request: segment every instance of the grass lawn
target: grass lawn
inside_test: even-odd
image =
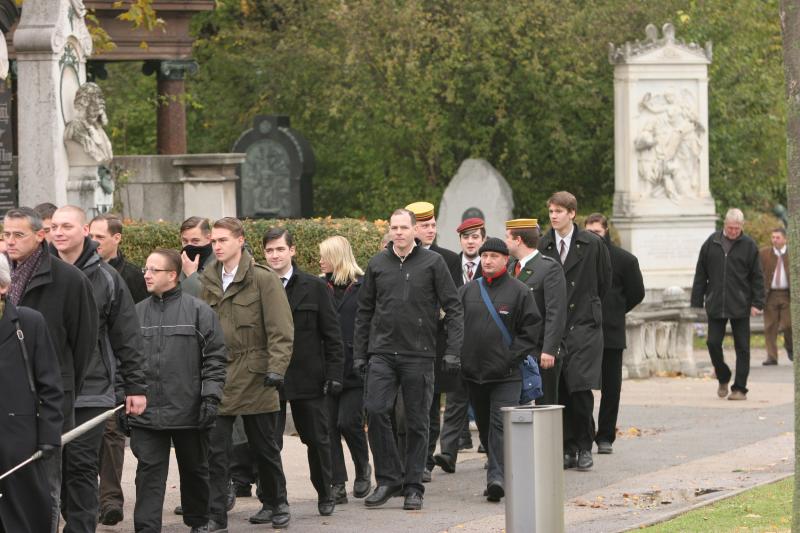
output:
[[[693,511],[666,522],[640,530],[654,533],[672,533],[695,532],[712,533],[789,532],[791,528],[792,496],[794,478],[790,477],[782,481],[750,490],[739,495]]]

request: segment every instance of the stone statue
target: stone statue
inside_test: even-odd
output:
[[[703,147],[701,139],[705,129],[698,119],[694,110],[692,94],[685,89],[679,97],[672,92],[654,95],[649,92],[645,94],[638,107],[644,117],[643,126],[634,140],[634,146],[637,153],[638,173],[645,194],[654,197],[664,196],[674,201],[686,196],[695,196],[699,193],[700,183],[700,155]]]
[[[103,128],[108,122],[105,109],[105,101],[100,87],[94,83],[88,82],[80,86],[76,93],[74,103],[76,118],[67,123],[65,131],[65,141],[73,141],[81,146],[84,152],[99,165],[108,165],[113,157],[112,145]]]

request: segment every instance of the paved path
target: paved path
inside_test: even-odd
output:
[[[626,380],[623,385],[620,432],[613,455],[595,456],[595,468],[589,472],[565,471],[565,522],[569,532],[605,532],[620,531],[685,510],[697,504],[793,473],[793,375],[791,366],[783,357],[779,366],[762,368],[763,350],[754,352],[748,400],[740,403],[716,398],[716,381],[710,378],[655,378],[647,380]],[[283,457],[292,512],[291,530],[314,532],[487,532],[504,530],[504,505],[488,503],[481,495],[485,485],[484,456],[471,452],[460,454],[457,472],[451,475],[436,469],[426,494],[422,512],[402,512],[402,499],[396,498],[380,509],[369,510],[351,496],[349,504],[338,506],[333,516],[324,518],[317,515],[315,494],[309,480],[304,446],[294,437],[287,437]],[[229,518],[230,532],[265,531],[270,527],[249,525],[246,518],[261,508],[255,498],[239,498]],[[99,526],[99,532],[132,531],[135,459],[128,453],[123,483],[126,495],[125,522],[115,527]],[[173,458],[164,510],[164,531],[168,533],[188,530],[171,511],[179,501],[177,468]],[[698,351],[698,361],[706,361],[707,355]]]

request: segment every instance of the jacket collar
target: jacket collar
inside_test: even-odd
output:
[[[163,303],[179,297],[181,296],[182,290],[179,282],[174,288],[169,290],[165,292],[160,296],[152,295],[153,300],[159,302]]]
[[[84,271],[100,263],[101,260],[96,251],[97,247],[97,243],[85,236],[81,253],[72,266]],[[52,243],[49,246],[49,250],[52,255],[60,259],[58,251]]]
[[[6,298],[5,307],[2,318],[0,318],[0,344],[5,342],[10,336],[15,335],[16,327],[14,323],[19,319],[17,308]]]
[[[236,275],[226,291],[222,290],[222,264],[215,259],[208,263],[206,267],[200,275],[201,279],[211,292],[215,294],[223,300],[234,295],[242,289],[245,278],[250,275],[253,258],[247,250],[242,250],[242,254],[237,269]]]
[[[60,259],[51,257],[51,255],[48,250],[46,241],[42,241],[41,245],[42,251],[42,259],[37,270],[33,274],[30,279],[23,295],[29,292],[33,289],[40,286],[52,283],[52,261],[60,261]]]

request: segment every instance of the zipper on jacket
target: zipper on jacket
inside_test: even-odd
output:
[[[404,301],[408,301],[409,294],[410,274],[411,273],[406,273],[405,276],[404,290],[403,295],[403,299]]]

